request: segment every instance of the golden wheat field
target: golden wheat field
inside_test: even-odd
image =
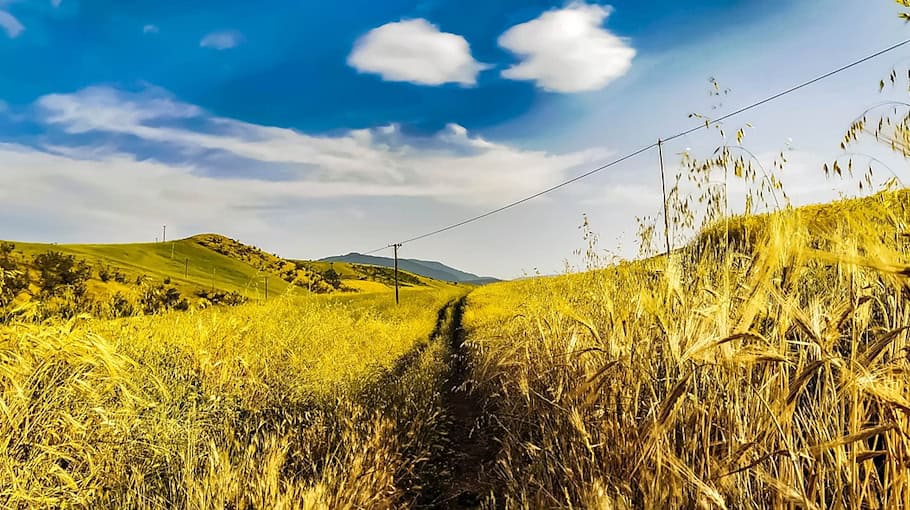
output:
[[[614,7],[573,0],[488,37],[520,60],[476,62],[466,39],[422,18],[395,16],[354,39],[360,29],[340,26],[344,18],[372,10],[346,8],[344,14],[292,32],[343,35],[351,49],[345,65],[326,65],[337,49],[283,63],[295,69],[321,62],[327,71],[377,75],[316,92],[257,68],[268,82],[233,73],[235,64],[285,69],[237,30],[208,33],[198,42],[199,60],[182,49],[179,83],[230,72],[231,85],[201,88],[227,103],[243,103],[247,116],[269,109],[273,126],[184,102],[169,91],[145,84],[135,91],[108,85],[114,75],[74,93],[46,93],[25,106],[0,100],[0,123],[16,143],[0,140],[0,157],[13,160],[20,191],[0,189],[0,216],[36,242],[0,241],[0,509],[277,510],[499,509],[910,509],[910,188],[902,183],[910,157],[910,86],[905,60],[875,84],[884,100],[847,124],[834,161],[809,141],[806,150],[752,151],[745,142],[751,124],[730,130],[732,117],[779,105],[778,128],[830,122],[834,110],[867,99],[852,82],[800,99],[789,96],[910,45],[910,38],[735,109],[723,108],[729,90],[712,77],[707,81],[711,115],[688,114],[698,125],[616,157],[602,146],[562,153],[530,147],[546,132],[510,145],[454,123],[427,137],[420,126],[438,124],[414,111],[423,109],[468,110],[468,100],[431,105],[431,94],[388,96],[411,125],[394,120],[370,128],[364,108],[382,95],[360,87],[445,86],[448,97],[466,98],[498,79],[534,83],[504,85],[484,96],[483,108],[536,103],[517,119],[566,120],[595,105],[587,100],[547,103],[555,95],[601,90],[632,67],[635,40],[606,31]],[[638,216],[638,257],[602,247],[587,213],[582,213],[582,269],[502,281],[420,258],[412,244],[486,219],[610,168],[617,180],[575,192],[571,205],[613,212],[657,195],[658,187],[638,183],[646,164],[660,171],[660,211]],[[529,214],[497,217],[501,230],[458,242],[463,260],[497,259],[490,265],[553,257],[547,222],[564,227],[555,201]],[[181,218],[183,231],[207,222],[288,247],[309,249],[323,235],[329,247],[375,239],[377,226],[426,229],[432,220],[462,211],[468,218],[373,250],[315,260],[286,259],[223,234],[196,235],[176,240],[159,216]],[[628,103],[678,102],[689,82],[648,74],[646,67],[682,73],[677,53],[647,53],[640,74],[673,89],[650,89]],[[124,227],[155,223],[155,243],[66,244],[71,230],[122,239]],[[12,13],[33,4],[0,0],[0,42],[52,31],[27,31]],[[142,27],[142,59],[174,29],[104,13]],[[733,21],[749,38],[771,47],[772,31],[749,31],[740,11],[717,10],[705,19]],[[345,130],[322,118],[318,134],[281,116],[297,110],[361,126]],[[803,204],[819,202],[832,179],[840,200],[794,207],[783,181],[796,182]],[[228,99],[226,89],[269,91],[269,106]],[[541,255],[522,259],[526,245],[505,224],[532,230]],[[50,1],[57,24],[82,13],[77,2]],[[791,24],[820,41],[829,35],[790,12]],[[61,33],[106,35],[99,20]],[[285,38],[274,18],[254,35]],[[625,19],[650,19],[680,6],[654,8]],[[736,53],[736,66],[760,68],[760,60]],[[521,19],[525,8],[491,14],[491,19]],[[899,19],[910,22],[910,0],[897,0]],[[205,67],[201,55],[222,52],[218,67]],[[722,36],[696,45],[707,56]],[[811,68],[812,51],[790,51]],[[669,18],[695,32],[695,18]],[[421,17],[443,2],[419,2]],[[568,146],[581,146],[569,133],[555,133]],[[42,207],[72,218],[43,218]],[[607,164],[581,167],[609,152]],[[846,48],[853,31],[837,29]],[[477,74],[499,67],[498,77]]]
[[[871,198],[735,220],[724,228],[730,250],[716,240],[720,226],[705,230],[691,245],[672,254],[567,276],[530,279],[473,289],[455,286],[406,292],[398,308],[386,293],[349,296],[284,297],[267,303],[107,320],[84,316],[42,323],[12,322],[0,328],[0,503],[5,508],[397,508],[402,506],[520,508],[902,508],[910,504],[910,389],[906,378],[910,362],[907,244],[899,226],[910,217],[910,192],[889,192]]]
[[[724,250],[722,226],[704,233],[693,245],[672,255],[572,276],[495,285],[470,294],[464,320],[473,364],[472,377],[488,397],[489,430],[502,444],[494,466],[506,507],[665,508],[902,508],[910,506],[910,385],[907,378],[910,365],[907,245],[902,229],[910,211],[910,196],[905,192],[734,222],[730,229],[739,249]]]
[[[383,294],[377,300],[362,296],[354,303],[317,298],[277,300],[268,304],[112,320],[77,317],[66,322],[6,325],[0,332],[0,505],[5,508],[48,507],[117,508],[337,508],[392,507],[409,488],[403,485],[432,443],[432,428],[437,413],[433,394],[440,375],[445,344],[433,338],[434,328],[443,328],[446,317],[437,315],[459,294],[459,290],[406,292],[407,306],[395,307]],[[405,365],[400,361],[407,352],[417,357]]]

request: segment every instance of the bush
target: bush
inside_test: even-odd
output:
[[[128,317],[135,314],[135,308],[132,302],[125,296],[121,293],[117,291],[110,299],[108,303],[107,310],[108,316],[112,318]]]
[[[49,295],[59,295],[65,290],[70,289],[76,297],[81,297],[85,291],[85,283],[91,272],[89,267],[84,260],[77,260],[73,255],[65,255],[59,252],[50,251],[34,256],[34,265],[40,276],[39,284],[43,292]]]
[[[27,270],[23,263],[15,256],[15,245],[11,243],[3,242],[0,245],[0,307],[5,306],[11,302],[17,295],[28,287],[28,275]]]
[[[186,299],[182,299],[179,290],[173,287],[167,287],[163,285],[145,287],[141,292],[140,303],[143,313],[148,314],[153,314],[165,311],[174,310],[184,311],[189,309],[189,304]]]
[[[337,289],[341,286],[341,280],[340,276],[333,268],[329,268],[329,269],[323,272],[322,275],[325,281],[334,288]]]
[[[124,284],[126,283],[126,277],[118,268],[103,264],[98,268],[98,276],[101,281],[106,282],[113,281]]]
[[[249,299],[236,291],[229,292],[200,290],[196,292],[196,296],[201,298],[213,304],[219,304],[229,306],[234,306],[246,303]]]

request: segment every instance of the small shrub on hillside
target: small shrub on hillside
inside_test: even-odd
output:
[[[329,269],[323,272],[322,275],[325,281],[334,288],[337,289],[341,286],[341,280],[340,276],[333,268],[329,268]]]
[[[126,276],[117,268],[106,264],[102,264],[97,268],[98,278],[103,282],[108,282],[112,280],[119,283],[126,283]]]
[[[52,296],[60,295],[67,290],[71,290],[75,296],[82,296],[85,291],[85,283],[91,272],[87,263],[83,260],[77,260],[73,255],[65,255],[59,252],[49,251],[35,256],[33,263],[39,274],[39,286],[44,293]]]
[[[97,270],[98,274],[98,278],[103,282],[108,282],[112,278],[110,266],[102,264]]]
[[[107,315],[112,318],[128,317],[135,314],[135,308],[132,302],[125,296],[122,293],[118,292],[112,296],[107,304]]]
[[[249,299],[236,291],[229,292],[200,290],[196,292],[196,296],[202,298],[207,302],[213,304],[217,304],[229,306],[234,306],[246,303]]]
[[[165,311],[174,310],[184,311],[189,309],[189,304],[187,300],[182,298],[180,292],[176,288],[163,285],[156,286],[148,286],[143,289],[140,296],[140,303],[143,313],[148,314],[153,314]]]
[[[29,286],[27,269],[21,259],[14,253],[15,245],[4,242],[0,244],[0,307],[6,306]]]

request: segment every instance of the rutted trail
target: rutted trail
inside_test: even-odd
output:
[[[460,297],[449,302],[439,310],[433,332],[410,352],[402,357],[383,377],[370,386],[360,399],[384,418],[393,423],[398,441],[398,455],[407,467],[396,475],[396,484],[401,492],[400,504],[407,507],[431,509],[462,509],[477,508],[491,500],[490,496],[496,493],[492,471],[499,447],[485,418],[483,397],[472,387],[470,360],[461,323],[467,297]]]
[[[440,390],[443,418],[440,423],[446,429],[441,431],[442,443],[436,454],[424,467],[432,476],[434,483],[425,487],[417,503],[417,507],[447,509],[476,508],[495,492],[493,471],[498,445],[484,420],[484,404],[481,396],[474,390],[470,377],[470,360],[461,323],[466,297],[451,304],[447,313],[446,328],[439,328],[437,339],[448,342],[448,372]]]

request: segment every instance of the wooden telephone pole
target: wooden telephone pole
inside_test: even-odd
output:
[[[399,243],[396,243],[391,246],[394,248],[394,268],[395,290],[395,298],[396,304],[400,304],[399,295],[399,280],[398,257],[398,249],[403,245]]]
[[[663,198],[663,212],[665,228],[664,230],[666,246],[666,254],[668,258],[671,250],[669,229],[668,206],[668,201],[666,187],[666,182],[662,146],[663,142],[659,138],[658,143],[659,158],[661,174]]]

